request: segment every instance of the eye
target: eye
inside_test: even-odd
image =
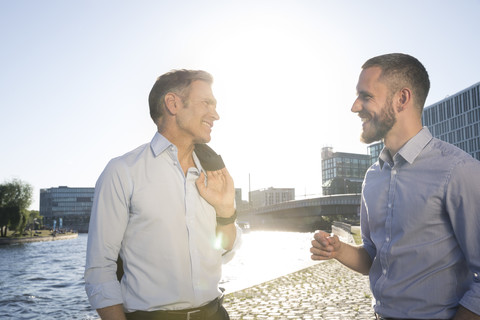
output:
[[[368,94],[363,93],[359,95],[360,99],[366,101],[368,101],[372,99],[373,98],[372,96]]]

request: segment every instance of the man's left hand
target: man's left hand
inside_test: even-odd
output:
[[[205,183],[205,175],[203,171],[201,172],[200,176],[196,181],[197,187],[201,196],[214,207],[218,216],[227,218],[232,216],[235,212],[234,203],[235,195],[234,182],[227,169],[225,168],[217,171],[207,171],[207,183]]]

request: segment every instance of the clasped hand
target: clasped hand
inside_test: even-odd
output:
[[[312,254],[311,259],[314,260],[328,260],[334,258],[336,258],[338,254],[340,249],[341,243],[338,236],[321,231],[316,231],[314,235],[314,239],[312,241],[312,246],[310,250]]]

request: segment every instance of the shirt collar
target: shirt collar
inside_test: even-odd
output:
[[[162,153],[169,147],[175,146],[170,142],[170,141],[158,132],[156,132],[153,138],[150,143],[151,149],[155,157],[156,157]]]
[[[405,159],[408,163],[412,164],[417,157],[420,153],[430,141],[433,137],[428,128],[429,127],[424,127],[412,138],[398,151],[398,155]],[[385,162],[393,162],[390,154],[388,149],[384,148],[381,153],[379,157],[379,164],[382,169]]]
[[[169,148],[171,148],[171,150],[174,156],[177,157],[177,147],[161,134],[158,132],[156,132],[153,138],[150,143],[151,149],[155,157],[156,157],[162,153]],[[200,161],[194,151],[193,153],[193,159],[195,164],[198,169],[205,172],[202,167]]]

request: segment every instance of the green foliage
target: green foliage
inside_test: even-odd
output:
[[[27,221],[27,224],[32,226],[33,230],[34,229],[41,227],[43,224],[43,216],[41,216],[39,211],[37,210],[30,210],[29,213]],[[36,224],[36,228],[35,226]]]
[[[18,179],[14,179],[11,181],[0,184],[0,229],[2,237],[6,236],[7,227],[15,230],[20,231],[24,228],[28,220],[28,217],[30,213],[27,209],[32,203],[33,191],[33,187],[29,184]]]

